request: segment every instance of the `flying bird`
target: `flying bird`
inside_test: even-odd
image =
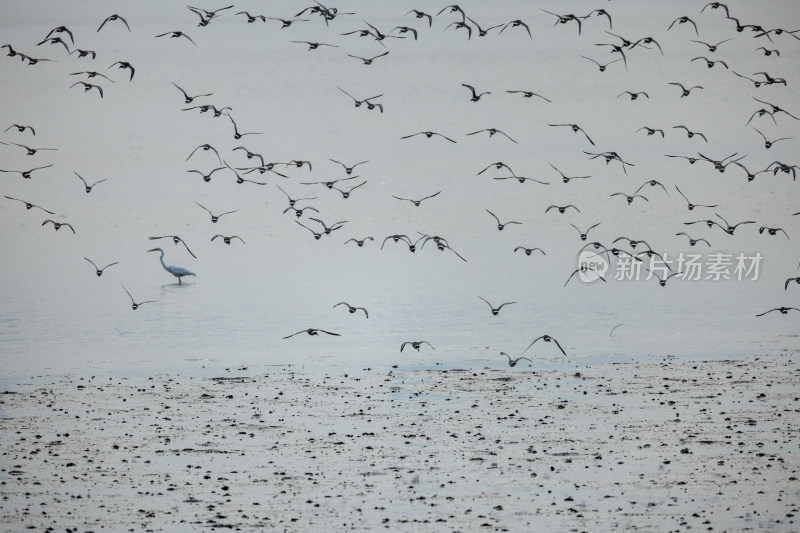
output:
[[[538,340],[542,340],[546,342],[552,342],[556,344],[561,352],[566,356],[567,355],[563,348],[557,340],[549,335],[545,334],[538,337],[532,341],[532,342],[525,351],[531,348]]]
[[[492,305],[492,304],[482,297],[478,296],[479,300],[480,299],[489,305],[491,312],[493,316],[497,316],[502,308],[507,305],[511,305],[517,302],[506,302],[496,307]]]
[[[184,37],[189,40],[192,44],[197,45],[190,36],[185,33],[181,31],[168,31],[168,32],[154,36],[157,38],[162,37],[169,35],[171,39],[172,38]]]
[[[776,308],[766,311],[766,312],[755,315],[757,317],[763,316],[771,312],[776,311],[780,312],[780,313],[785,315],[786,313],[787,315],[790,310],[800,311],[800,309],[793,307],[778,307],[780,308]]]
[[[649,95],[645,92],[644,91],[636,92],[628,91],[624,91],[618,95],[618,98],[626,94],[629,95],[631,101],[635,100],[640,96],[638,95],[643,95],[647,98],[649,99]]]
[[[687,89],[682,83],[678,82],[668,82],[669,85],[674,85],[680,87],[682,91],[681,98],[689,96],[691,91],[695,89],[704,89],[703,87],[698,85],[694,86],[691,87]]]
[[[64,222],[58,222],[48,219],[42,223],[42,226],[44,226],[48,223],[49,223],[53,224],[54,230],[57,231],[63,226],[67,226],[75,235],[75,231],[74,228],[71,224]]]
[[[105,181],[109,178],[105,178],[97,181],[90,185],[76,172],[74,171],[75,175],[81,180],[84,185],[85,191],[87,194],[91,192],[94,186]]]
[[[516,366],[519,361],[523,359],[533,363],[533,361],[526,357],[521,356],[521,357],[514,359],[509,355],[505,352],[500,352],[500,355],[505,355],[508,359],[508,363],[510,368]]]
[[[638,132],[642,130],[646,130],[647,134],[647,136],[650,136],[657,132],[661,134],[663,139],[665,137],[664,130],[662,129],[655,128],[651,128],[647,126],[642,127],[635,131]]]
[[[48,168],[53,166],[53,164],[49,164],[44,166],[32,168],[32,169],[24,171],[12,170],[6,170],[0,169],[0,172],[11,173],[19,173],[25,179],[32,179],[32,173],[37,170]]]
[[[432,16],[419,10],[413,9],[404,15],[406,16],[413,13],[415,16],[415,18],[427,18],[429,23],[429,27],[432,27]]]
[[[764,230],[765,232],[766,230],[769,235],[774,236],[780,231],[781,232],[789,239],[789,237],[785,230],[781,228],[778,228],[762,226],[759,230],[759,234],[763,234]]]
[[[27,210],[34,208],[34,207],[44,211],[49,214],[56,214],[53,212],[48,210],[27,201],[5,195],[4,196],[8,199],[18,201],[24,204]]]
[[[422,201],[427,199],[432,198],[440,194],[443,191],[439,191],[431,195],[427,196],[426,196],[417,200],[405,198],[397,197],[399,196],[391,195],[395,198],[399,200],[407,201],[412,202],[414,206],[419,207]]]
[[[532,91],[524,90],[506,90],[505,93],[517,94],[521,93],[524,98],[530,98],[536,96],[552,104],[552,101],[545,97],[539,94]]]
[[[721,60],[710,60],[703,56],[699,56],[689,60],[691,61],[702,60],[706,62],[707,68],[713,68],[717,63],[721,64],[727,69],[729,68],[726,62]]]
[[[521,222],[515,221],[509,221],[502,223],[500,221],[498,217],[493,213],[487,209],[486,208],[486,212],[490,214],[496,221],[498,230],[502,231],[506,225],[513,224],[522,224]]]
[[[451,142],[452,143],[456,143],[457,141],[436,132],[430,131],[423,131],[416,133],[412,134],[401,137],[401,139],[405,139],[413,137],[417,135],[425,135],[429,139],[434,135],[439,136]]]
[[[700,242],[704,242],[707,246],[711,246],[709,242],[706,239],[702,238],[695,239],[688,234],[684,232],[680,232],[675,234],[678,235],[683,235],[687,237],[689,241],[689,245],[691,246],[695,246],[696,244]]]
[[[340,334],[320,329],[309,328],[309,329],[302,330],[292,334],[286,336],[282,339],[287,339],[296,335],[303,333],[305,333],[311,336],[318,336],[320,332],[329,335],[336,336],[340,336]]]
[[[605,72],[606,68],[612,64],[618,62],[623,60],[619,59],[613,60],[605,64],[601,64],[601,63],[593,59],[586,56],[581,55],[580,57],[581,57],[590,61],[594,63],[598,66],[600,72]]]
[[[194,96],[190,96],[186,91],[179,86],[173,82],[171,82],[183,95],[185,99],[185,104],[189,104],[193,102],[197,98],[211,96],[213,95],[213,93],[199,94]]]
[[[133,76],[134,78],[135,71],[134,67],[128,62],[124,61],[117,61],[108,67],[109,69],[116,65],[118,65],[118,69],[126,69],[130,70],[130,80],[128,81],[132,81]]]
[[[101,268],[97,267],[97,266],[93,261],[86,257],[83,258],[90,263],[95,268],[96,274],[98,277],[102,276],[104,270],[109,267],[117,264],[120,262],[114,262],[107,265]]]
[[[351,175],[354,169],[359,165],[370,162],[368,160],[359,162],[351,166],[348,166],[343,163],[336,160],[331,159],[329,160],[340,165],[344,168],[346,174]]]
[[[13,128],[16,128],[19,133],[23,133],[27,130],[29,129],[34,136],[36,135],[35,130],[32,126],[22,125],[17,124],[13,124],[7,128],[3,132],[7,132]]]
[[[682,192],[677,185],[675,185],[676,189],[679,193],[684,199],[687,203],[687,207],[690,211],[694,209],[696,207],[702,207],[711,208],[718,207],[718,204],[710,205],[695,204],[688,200],[688,199]]]
[[[237,15],[245,15],[247,19],[246,23],[253,23],[257,21],[255,20],[261,19],[262,22],[266,22],[266,17],[263,15],[251,15],[249,12],[245,11],[241,11],[234,14]]]
[[[516,144],[519,144],[515,140],[500,130],[495,128],[486,128],[477,131],[465,134],[468,136],[474,135],[485,131],[489,133],[489,138],[493,137],[497,133],[501,134]]]
[[[339,46],[325,43],[318,42],[302,41],[289,41],[293,43],[303,44],[307,44],[308,46],[308,51],[318,49],[320,46],[337,47]]]
[[[400,352],[402,352],[406,345],[412,345],[410,346],[419,352],[420,348],[423,344],[427,344],[430,348],[435,350],[435,349],[429,342],[425,341],[406,341],[401,344],[401,347]]]
[[[237,235],[229,236],[224,236],[220,234],[216,234],[211,238],[211,242],[212,241],[219,237],[222,239],[225,244],[230,245],[232,240],[234,239],[238,239],[244,244],[246,243],[245,242],[242,238]]]
[[[355,242],[358,247],[363,247],[364,244],[366,240],[374,241],[373,237],[369,236],[366,237],[360,240],[355,238],[351,238],[347,240],[344,244],[347,244],[349,242]]]
[[[542,249],[537,247],[531,248],[527,248],[523,246],[517,246],[514,250],[515,254],[518,250],[522,250],[525,252],[526,256],[530,256],[531,255],[533,251],[539,251],[543,254],[541,255],[546,255],[546,254]]]
[[[7,144],[9,144],[20,147],[26,150],[27,154],[26,155],[30,156],[35,155],[39,151],[54,151],[58,149],[52,148],[32,148],[22,144],[11,142]]]
[[[719,42],[715,44],[710,44],[703,41],[695,40],[689,40],[695,43],[702,44],[707,47],[709,53],[716,52],[718,47],[722,44],[729,41],[733,40],[733,38],[729,38]]]
[[[473,86],[466,84],[462,83],[461,85],[471,91],[472,96],[470,100],[473,102],[475,102],[479,101],[482,96],[487,94],[491,94],[491,92],[487,91],[478,94]]]
[[[576,132],[581,132],[592,145],[595,146],[594,142],[582,128],[576,124],[548,124],[549,126],[554,127],[567,127],[571,128],[573,132],[578,133]]]
[[[204,151],[212,151],[217,157],[220,164],[222,164],[222,161],[217,150],[211,145],[206,143],[199,146],[192,151],[186,159],[187,162],[197,151],[201,149]]]
[[[131,31],[130,27],[128,23],[124,18],[117,14],[114,14],[104,19],[104,20],[98,28],[96,32],[99,32],[107,22],[114,21],[118,20],[124,23],[128,30]]]
[[[368,312],[364,307],[358,307],[352,306],[349,304],[345,302],[340,302],[336,304],[332,307],[334,308],[341,305],[345,305],[347,308],[350,314],[354,314],[355,312],[359,310],[363,311],[367,319],[369,317]]]
[[[706,137],[703,133],[695,131],[690,130],[689,128],[683,125],[676,125],[678,126],[673,126],[673,129],[684,129],[687,133],[687,137],[690,138],[694,137],[696,135],[702,138],[705,142],[709,142],[708,141]]]
[[[795,138],[793,137],[785,137],[769,140],[767,138],[761,131],[754,127],[751,127],[763,138],[765,147],[767,149],[771,148],[775,143],[782,140],[787,140]]]
[[[137,304],[129,291],[123,286],[123,288],[128,295],[131,301],[132,307],[133,310],[137,310],[139,306],[143,305],[147,303],[154,303],[160,300],[153,300],[138,302]]]
[[[94,88],[98,91],[102,99],[104,97],[103,90],[101,86],[94,84],[87,83],[82,81],[78,81],[69,86],[70,89],[78,85],[82,86],[85,92],[87,92]]]
[[[175,245],[179,244],[179,243],[183,244],[187,251],[192,257],[196,258],[195,254],[191,251],[185,241],[180,237],[176,235],[167,235],[165,236],[161,236],[149,237],[149,240],[156,240],[166,238],[172,239]]]
[[[573,224],[569,224],[579,232],[580,238],[582,241],[586,241],[588,237],[588,233],[594,228],[600,225],[600,223],[596,223],[588,228],[585,232],[581,230],[576,226]]]
[[[364,65],[371,65],[374,60],[381,57],[388,55],[390,53],[387,51],[383,53],[370,58],[366,58],[350,54],[346,54],[350,57],[362,60]]]
[[[580,210],[575,206],[571,204],[563,206],[559,206],[553,205],[552,204],[546,209],[545,213],[549,212],[552,209],[557,209],[560,214],[564,214],[569,207],[573,208],[577,211],[580,212]]]
[[[510,27],[512,28],[519,27],[524,27],[527,32],[531,40],[532,36],[530,29],[528,25],[522,21],[518,19],[509,22],[505,24],[499,33],[502,33],[506,29]]]
[[[217,223],[219,218],[225,215],[234,213],[239,211],[238,209],[236,210],[225,212],[217,215],[213,214],[210,210],[195,201],[195,203],[207,212],[208,212],[211,217],[211,222],[213,223]]]
[[[677,22],[678,24],[691,23],[695,30],[696,34],[696,35],[700,36],[698,31],[697,26],[693,20],[686,16],[682,16],[677,18],[670,24],[670,25],[667,30],[668,31],[672,28],[675,23]]]

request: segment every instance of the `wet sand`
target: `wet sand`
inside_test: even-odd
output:
[[[473,370],[393,368],[365,369],[358,373],[321,375],[288,366],[232,370],[214,379],[160,374],[148,378],[38,377],[19,381],[13,391],[0,395],[0,485],[2,530],[132,531],[253,530],[321,531],[389,529],[393,531],[685,531],[797,531],[800,502],[798,421],[800,368],[796,353],[736,360],[689,361],[670,358],[650,363],[603,364],[562,371],[535,371],[533,366]]]

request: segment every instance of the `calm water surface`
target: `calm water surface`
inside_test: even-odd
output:
[[[55,220],[73,223],[77,234],[40,227],[47,215],[4,198],[0,206],[0,361],[5,377],[44,372],[148,372],[284,364],[313,369],[377,367],[392,365],[505,366],[499,350],[520,354],[534,338],[547,332],[560,340],[570,356],[564,359],[552,345],[538,343],[526,353],[543,366],[580,365],[664,357],[741,357],[797,350],[800,314],[753,316],[776,306],[799,306],[800,289],[782,283],[798,273],[800,226],[798,184],[785,174],[762,174],[751,184],[737,167],[720,174],[711,165],[667,158],[663,154],[726,156],[737,152],[751,171],[776,160],[797,164],[797,139],[780,142],[767,152],[758,134],[745,124],[762,98],[798,114],[799,41],[785,35],[774,37],[782,56],[767,58],[753,50],[766,42],[734,31],[733,22],[695,2],[615,2],[609,6],[616,32],[630,38],[653,35],[665,49],[629,51],[628,70],[616,63],[602,74],[580,54],[610,62],[605,18],[586,21],[580,38],[572,24],[553,28],[553,19],[528,2],[462,5],[483,26],[520,18],[530,23],[533,41],[519,28],[481,38],[445,26],[457,16],[437,16],[431,29],[403,13],[417,5],[349,2],[339,7],[360,16],[338,17],[327,29],[317,17],[282,31],[278,23],[249,25],[229,12],[204,29],[184,6],[87,2],[79,8],[46,2],[5,5],[0,22],[4,40],[25,53],[58,61],[27,67],[15,58],[0,57],[1,120],[35,125],[37,136],[7,131],[0,140],[59,149],[30,156],[13,145],[0,146],[0,167],[20,170],[53,163],[24,181],[17,173],[0,175],[0,192],[56,211]],[[570,224],[585,228],[600,221],[589,237],[608,245],[621,235],[644,240],[661,253],[695,252],[678,231],[710,239],[712,251],[763,255],[758,281],[671,281],[663,288],[653,281],[566,282],[582,243]],[[236,146],[242,145],[272,161],[311,160],[314,169],[275,167],[287,176],[249,174],[268,185],[236,184],[232,172],[219,171],[208,184],[186,170],[220,166],[211,153],[188,154],[207,141],[233,166],[253,165]],[[668,24],[685,13],[697,20],[701,39],[712,43],[735,36],[714,55],[742,74],[763,71],[786,78],[789,84],[756,88],[728,71],[690,59],[707,54],[689,27]],[[794,2],[774,1],[758,8],[728,3],[742,21],[792,29],[800,27],[800,10]],[[339,34],[363,27],[362,18],[385,30],[405,23],[419,28],[419,41],[387,39],[389,54],[368,67],[345,53],[368,57],[386,50],[373,40]],[[276,184],[318,209],[324,222],[347,221],[343,228],[318,240],[297,224]],[[242,131],[264,132],[235,141],[229,120],[189,111],[171,81],[193,93],[214,92],[198,102],[229,106]],[[387,234],[441,234],[468,262],[428,245],[411,255],[403,243],[380,246]],[[68,57],[60,45],[35,46],[51,28],[63,24],[74,31],[77,46],[98,51],[97,61]],[[348,177],[330,158],[351,164],[366,160],[352,184],[368,181],[345,201],[337,191],[301,183]],[[752,122],[769,137],[800,136],[800,123],[784,115]],[[80,69],[106,72],[116,83],[102,82],[105,98],[70,87]],[[712,217],[716,211],[731,221],[756,220],[730,236],[715,228],[682,223]],[[165,248],[165,261],[197,272],[181,286],[160,265],[153,245]],[[494,169],[476,174],[492,161],[505,161],[517,173],[551,185],[491,179],[508,175]],[[625,174],[618,164],[589,159],[584,152],[614,150],[636,165]],[[647,203],[609,196],[615,192],[632,193],[649,178],[661,181],[670,193],[646,186]],[[360,98],[381,94],[385,113],[355,107],[337,86]],[[95,32],[104,17],[116,11],[127,17],[133,32],[114,25]],[[283,337],[310,326],[340,333],[340,337]],[[436,350],[398,353],[401,342],[427,339]],[[546,124],[579,122],[598,145],[592,147],[580,134]],[[198,258],[168,240],[149,241],[148,236],[181,234]],[[464,134],[487,127],[501,128],[519,143],[501,138]],[[456,145],[439,138],[399,138],[429,128],[459,141]],[[705,133],[709,143],[687,138],[672,127],[680,123]],[[332,306],[341,300],[369,309],[369,319]],[[674,185],[696,203],[719,204],[719,208],[687,210]],[[784,227],[792,239],[757,234],[761,225]],[[268,16],[289,16],[306,5],[270,6]],[[684,100],[671,80],[705,87]],[[521,223],[499,231],[486,209]],[[312,51],[289,40],[316,40],[340,46]],[[474,104],[461,82],[493,92]],[[536,90],[554,103],[504,93],[512,89]],[[216,212],[238,210],[213,225],[196,201]],[[181,28],[198,43],[152,36]],[[92,181],[109,178],[87,195],[73,171]],[[123,284],[139,300],[158,300],[132,312]],[[134,79],[108,65],[127,60],[137,68]],[[544,213],[549,205],[577,204],[582,212]],[[569,174],[593,177],[564,184],[549,163]],[[241,236],[247,244],[209,242],[217,234]],[[496,304],[515,300],[494,317],[478,295]],[[102,265],[120,261],[98,278],[84,256]],[[666,129],[666,139],[635,131],[645,125]],[[417,198],[443,191],[418,207],[391,197]],[[542,247],[548,255],[513,253],[518,245]],[[617,98],[623,90],[647,91],[650,99]],[[583,14],[598,5],[577,1],[569,10]],[[362,249],[344,241],[374,235]],[[254,2],[242,9],[268,11]]]

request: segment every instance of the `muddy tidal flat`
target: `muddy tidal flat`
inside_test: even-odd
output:
[[[135,531],[254,530],[307,531],[359,530],[426,531],[797,531],[800,502],[800,449],[797,353],[737,360],[682,360],[669,358],[649,363],[604,364],[566,371],[536,371],[533,366],[484,370],[389,368],[346,374],[314,374],[292,367],[240,368],[212,378],[172,375],[132,378],[38,376],[20,382],[0,396],[0,495],[0,520],[4,531]]]

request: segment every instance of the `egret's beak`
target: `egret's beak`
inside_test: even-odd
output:
[[[150,252],[159,251],[159,249],[157,248],[153,249],[147,251]]]

